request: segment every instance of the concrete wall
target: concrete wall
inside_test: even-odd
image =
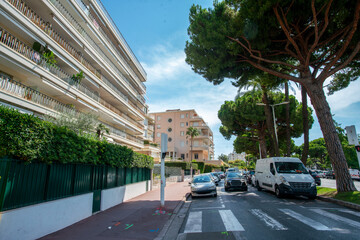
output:
[[[0,240],[19,240],[36,239],[66,227],[92,215],[92,211],[93,193],[76,196],[52,201],[29,206],[3,212],[0,212]]]
[[[69,226],[92,215],[93,193],[85,194],[61,199],[38,204],[7,211],[3,212],[0,212],[0,240],[29,240],[36,239]],[[125,201],[145,193],[146,191],[150,189],[151,181],[145,181],[137,183],[129,184],[125,186],[118,187],[110,189],[102,190],[101,195],[101,211],[117,205]]]

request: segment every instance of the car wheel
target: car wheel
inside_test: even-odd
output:
[[[244,190],[244,191],[248,191],[248,190],[247,186]]]
[[[226,192],[229,190],[226,186],[225,189]]]
[[[217,194],[212,195],[215,197],[217,197]]]
[[[275,188],[275,193],[276,197],[281,198],[282,198],[283,195],[281,191],[277,185]]]
[[[315,195],[311,195],[307,197],[309,198],[307,199],[311,200],[315,200],[317,196]]]
[[[263,189],[260,187],[258,180],[256,183],[257,190],[260,191]]]

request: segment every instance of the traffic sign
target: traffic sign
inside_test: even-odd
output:
[[[360,145],[356,145],[355,148],[357,152],[360,152]]]

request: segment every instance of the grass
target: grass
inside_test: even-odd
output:
[[[336,189],[321,187],[317,187],[317,192],[319,196],[329,197],[340,200],[357,204],[360,204],[360,193],[359,191],[349,192],[338,193],[336,190]]]

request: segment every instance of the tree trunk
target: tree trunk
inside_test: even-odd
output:
[[[285,83],[285,101],[289,103],[287,104],[286,105],[286,143],[287,141],[286,150],[286,156],[289,157],[290,157],[291,151],[291,141],[290,124],[290,109],[289,92],[289,84],[287,80]]]
[[[262,86],[262,93],[263,91],[262,99],[264,104],[265,104],[264,108],[266,119],[266,123],[269,133],[269,139],[273,144],[272,156],[279,156],[279,151],[278,144],[276,140],[275,130],[273,124],[273,120],[271,111],[269,103],[268,98],[265,87]]]
[[[192,161],[192,156],[193,142],[193,138],[191,138],[191,144],[190,159],[190,170],[191,180],[193,176]]]
[[[348,170],[348,166],[342,147],[340,140],[337,133],[329,106],[321,84],[312,82],[305,85],[306,89],[316,113],[323,134],[327,149],[336,177],[337,191],[342,192],[356,191],[356,189]]]
[[[302,110],[303,122],[304,140],[304,144],[301,160],[305,166],[307,161],[309,149],[309,128],[308,113],[307,94],[306,90],[304,86],[301,86],[302,104]]]
[[[266,139],[266,135],[264,130],[260,129],[258,131],[259,142],[261,154],[261,158],[266,158],[267,156]]]

